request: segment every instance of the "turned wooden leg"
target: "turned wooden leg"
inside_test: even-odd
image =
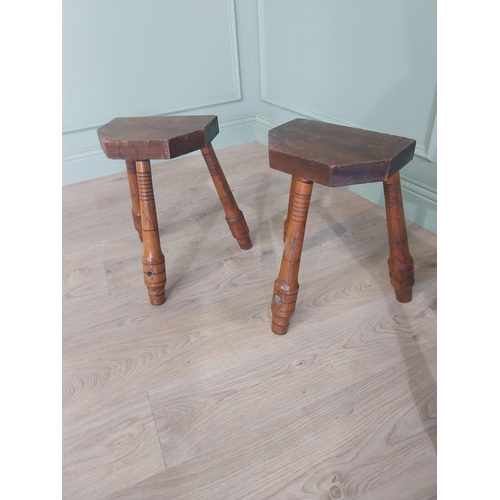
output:
[[[285,243],[288,224],[292,207],[293,194],[295,190],[295,185],[296,179],[292,176],[289,194],[289,201],[288,205],[287,216],[284,223],[283,240]]]
[[[166,274],[164,256],[161,249],[152,180],[150,160],[136,161],[140,210],[142,225],[142,232],[144,248],[143,263],[144,280],[147,287],[150,301],[154,305],[162,305],[165,301],[165,296]]]
[[[249,231],[243,214],[239,208],[236,202],[211,144],[206,147],[201,149],[202,154],[209,170],[217,192],[226,215],[226,220],[233,236],[237,241],[241,249],[250,249],[252,245],[249,235]]]
[[[291,208],[289,212],[288,223],[283,254],[279,274],[275,282],[271,307],[272,311],[272,331],[276,334],[281,335],[287,332],[291,316],[294,312],[299,288],[298,275],[306,224],[313,182],[297,178],[292,184],[293,188],[291,199]]]
[[[402,199],[399,171],[387,180],[383,182],[387,219],[390,255],[388,262],[391,283],[394,288],[397,301],[404,303],[410,302],[412,298],[412,287],[414,283],[414,274],[413,259],[409,251]]]
[[[131,198],[132,204],[132,211],[131,209],[135,229],[137,230],[141,243],[143,241],[139,197],[138,185],[137,181],[136,162],[133,160],[126,160],[126,166]]]

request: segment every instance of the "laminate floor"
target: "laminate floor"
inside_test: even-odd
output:
[[[283,248],[282,233],[288,202],[289,176],[268,168],[267,148],[255,142],[216,152],[249,227],[254,248],[243,252],[230,234],[215,190],[201,154],[152,166],[161,242],[167,265],[167,302],[161,306],[150,306],[142,275],[142,246],[133,227],[126,172],[63,187],[63,496],[64,500],[163,499],[209,500],[286,499],[430,500],[436,497],[436,236],[407,221],[410,249],[414,258],[416,282],[412,302],[402,305],[395,300],[387,269],[388,248],[384,209],[344,188],[314,185],[300,270],[298,306],[286,336],[275,336],[270,329],[270,302]]]

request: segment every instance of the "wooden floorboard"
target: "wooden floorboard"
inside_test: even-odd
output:
[[[161,306],[150,306],[142,276],[142,246],[133,227],[126,172],[63,187],[63,498],[68,500],[155,499],[292,499],[429,500],[436,498],[436,235],[407,222],[410,249],[416,265],[413,302],[401,305],[395,299],[387,271],[388,248],[384,209],[344,188],[314,186],[299,276],[301,286],[296,310],[287,336],[274,336],[270,329],[270,302],[283,248],[282,234],[288,201],[289,176],[268,168],[267,149],[256,142],[216,152],[229,183],[246,218],[254,246],[242,252],[229,232],[213,184],[200,154],[152,166],[162,248],[167,266],[167,302]]]

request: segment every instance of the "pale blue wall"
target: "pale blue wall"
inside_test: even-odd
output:
[[[415,138],[417,142],[416,157],[402,172],[406,218],[436,232],[436,0],[63,0],[63,182],[67,184],[124,170],[122,162],[107,160],[100,151],[95,128],[116,116],[167,114],[218,114],[221,130],[213,145],[220,148],[257,140],[266,145],[268,129],[298,116],[302,116]],[[354,191],[380,204],[384,202],[380,183],[352,187]]]

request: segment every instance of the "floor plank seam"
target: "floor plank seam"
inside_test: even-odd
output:
[[[161,442],[160,437],[158,430],[156,419],[155,417],[153,408],[150,397],[149,390],[146,391],[146,392],[148,399],[154,424],[155,426],[155,430],[162,455],[165,467],[165,471],[169,470],[168,469],[165,456]]]

